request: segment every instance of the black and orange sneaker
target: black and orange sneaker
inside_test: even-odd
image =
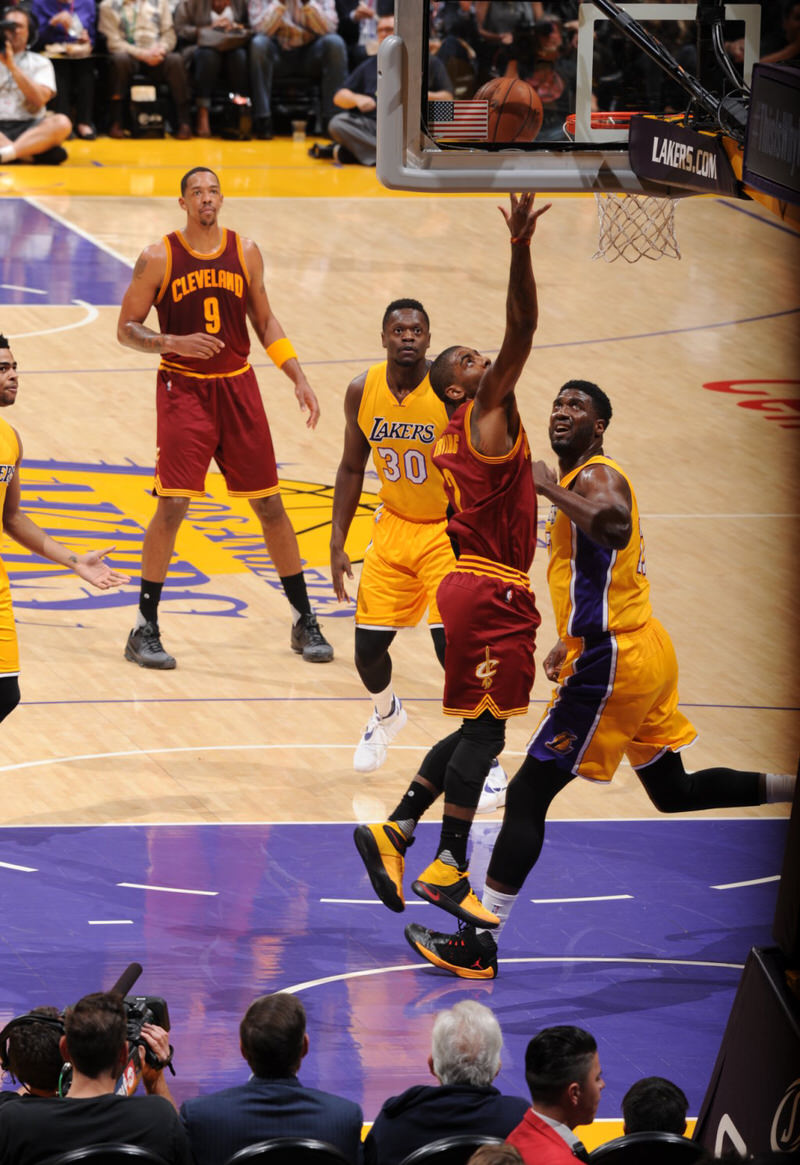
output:
[[[497,975],[497,945],[492,935],[486,931],[477,932],[475,928],[460,922],[457,934],[448,934],[432,931],[416,923],[405,926],[404,935],[414,950],[433,965],[446,970],[459,977],[467,979],[494,979]]]
[[[404,855],[409,845],[413,844],[413,838],[407,840],[394,822],[387,821],[376,825],[358,825],[354,831],[354,841],[370,878],[373,888],[384,905],[394,912],[403,912],[405,908],[403,891]]]
[[[484,907],[471,888],[468,870],[461,871],[437,858],[426,868],[412,884],[412,890],[416,895],[446,911],[468,925],[492,928],[499,926],[499,918]]]

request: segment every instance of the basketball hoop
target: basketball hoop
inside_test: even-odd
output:
[[[598,213],[599,227],[598,249],[592,257],[611,262],[622,256],[630,264],[642,258],[657,260],[664,256],[680,259],[681,255],[675,232],[675,215],[676,199],[668,196],[641,195],[620,192],[594,193]],[[618,112],[608,113],[592,112],[590,124],[592,128],[629,130],[631,118],[642,114],[631,112]],[[574,140],[576,115],[570,114],[565,121],[564,130]]]

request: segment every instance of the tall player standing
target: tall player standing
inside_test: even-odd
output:
[[[139,611],[125,648],[125,658],[149,668],[172,669],[177,663],[161,644],[157,610],[177,535],[192,499],[204,496],[206,472],[213,457],[222,472],[230,496],[247,498],[262,526],[265,543],[292,609],[291,648],[309,662],[328,662],[334,651],[322,634],[309,603],[296,535],[281,500],[272,440],[256,377],[249,363],[248,317],[267,354],[292,382],[300,408],[307,413],[306,425],[313,430],[319,418],[318,401],[266,296],[262,255],[254,242],[218,225],[223,198],[217,174],[204,167],[195,167],[182,177],[179,204],[186,214],[186,226],[142,250],[121,305],[117,334],[122,345],[162,355],[157,377],[157,454],[153,492],[159,501],[143,542]],[[160,329],[157,333],[143,323],[155,305]]]

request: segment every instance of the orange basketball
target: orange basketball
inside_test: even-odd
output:
[[[536,138],[543,122],[543,108],[540,98],[531,85],[516,78],[503,77],[493,79],[482,86],[475,94],[475,99],[484,99],[489,101],[487,141],[499,143],[530,142]]]

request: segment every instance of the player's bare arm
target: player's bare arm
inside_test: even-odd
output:
[[[51,537],[31,520],[21,509],[20,469],[22,454],[22,445],[20,440],[20,456],[16,464],[14,473],[7,487],[2,517],[2,527],[4,532],[29,551],[63,566],[67,566],[86,581],[102,590],[121,585],[130,581],[128,576],[119,574],[103,561],[104,556],[114,550],[114,546],[77,556],[65,546]]]
[[[344,582],[344,575],[351,581],[353,577],[350,559],[343,548],[354,516],[363,487],[364,474],[370,451],[370,446],[358,424],[358,414],[367,374],[363,372],[348,385],[345,398],[345,433],[343,453],[335,479],[330,545],[332,585],[338,601],[350,601]]]
[[[144,249],[137,260],[130,284],[123,298],[118,321],[117,336],[121,344],[139,351],[161,353],[166,352],[203,359],[211,358],[224,347],[224,341],[205,332],[185,335],[168,334],[157,332],[146,326],[144,322],[154,304],[165,275],[167,258],[165,244],[161,241]]]
[[[573,481],[571,488],[565,489],[558,484],[555,472],[542,461],[535,461],[531,467],[537,492],[551,501],[594,542],[606,548],[621,549],[628,545],[632,533],[631,496],[627,482],[617,471],[606,465],[598,464],[586,466]]]
[[[566,646],[562,640],[558,639],[545,658],[542,665],[545,674],[551,681],[556,682],[566,657]]]
[[[272,311],[264,283],[264,263],[260,250],[252,240],[241,237],[242,249],[249,277],[249,286],[247,306],[248,317],[259,340],[265,349],[277,340],[286,338],[282,326]],[[301,410],[307,413],[306,426],[312,429],[316,427],[320,414],[319,404],[297,358],[292,356],[281,365],[281,371],[286,374],[293,383],[296,396]]]
[[[515,395],[515,388],[531,350],[538,321],[538,299],[532,264],[530,246],[538,220],[550,207],[550,202],[537,208],[534,193],[510,194],[510,210],[500,207],[511,237],[511,251],[504,337],[497,358],[484,374],[476,394],[472,417],[472,437],[480,451],[492,456],[503,455],[511,449],[518,433],[519,419]]]

